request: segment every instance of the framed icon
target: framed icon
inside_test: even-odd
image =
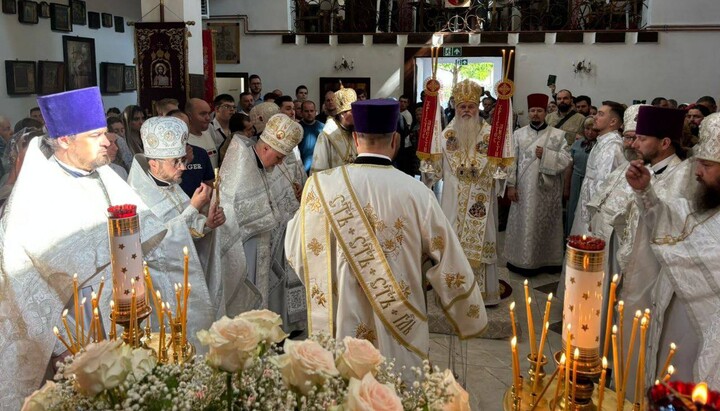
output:
[[[15,0],[2,0],[2,12],[6,14],[16,14],[17,12],[17,1]]]
[[[114,16],[114,20],[115,32],[122,33],[126,32],[125,31],[124,22],[124,18],[121,16]]]
[[[51,30],[55,31],[70,32],[72,31],[71,10],[69,6],[53,3],[50,6],[51,26]]]
[[[15,61],[5,61],[7,90],[8,95],[23,95],[36,93],[36,61]]]
[[[72,16],[72,25],[86,25],[87,15],[86,2],[82,0],[70,0],[70,5]]]
[[[91,11],[87,13],[88,23],[88,27],[91,29],[100,29],[101,25],[101,20],[100,13]]]
[[[38,88],[38,94],[53,94],[61,92],[65,90],[65,65],[63,62],[51,61],[38,61],[38,78],[37,82]]]
[[[90,38],[67,36],[63,36],[63,45],[64,61],[66,70],[67,90],[73,90],[97,85],[96,63],[95,56],[94,39]]]
[[[50,18],[50,4],[44,1],[39,3],[38,7],[38,11],[39,17],[46,18]]]
[[[113,27],[113,18],[112,14],[108,13],[102,13],[101,16],[102,27],[109,28]]]
[[[133,91],[137,90],[137,82],[136,77],[137,75],[135,66],[124,66],[124,82],[123,91]]]
[[[101,84],[100,88],[102,93],[119,93],[123,91],[124,87],[124,73],[125,65],[123,64],[102,62],[104,63],[100,63],[100,72]]]
[[[38,16],[38,3],[34,1],[20,0],[18,3],[19,7],[18,14],[18,21],[22,23],[31,24],[38,24],[39,21]]]

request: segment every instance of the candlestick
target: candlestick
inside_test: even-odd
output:
[[[658,378],[663,376],[668,372],[668,368],[676,350],[676,346],[674,342],[670,344],[670,350],[667,357],[663,367],[661,371],[658,376]]]
[[[545,322],[542,330],[540,343],[538,353],[536,357],[536,364],[534,374],[533,388],[531,392],[535,393],[537,389],[539,383],[540,377],[539,377],[542,364],[544,344],[547,336],[547,332],[549,327],[549,322]]]
[[[639,310],[636,311],[631,332],[631,335],[628,352],[623,370],[621,403],[623,403],[625,398],[624,395],[626,392],[627,386],[627,382],[628,374],[630,366],[630,362],[634,349],[634,344],[638,326],[639,320],[643,313]]]
[[[527,279],[524,282],[524,286],[526,309],[529,334],[529,343],[530,347],[531,357],[536,358],[535,335],[534,324],[532,315],[531,304],[531,298],[529,295],[529,283]]]
[[[572,399],[572,404],[575,405],[576,403],[576,399],[577,377],[577,366],[579,358],[579,348],[575,348],[575,350],[573,354],[573,376]]]
[[[668,382],[671,378],[675,371],[675,367],[673,365],[669,365],[667,369],[667,372],[662,381],[664,382]]]
[[[70,346],[60,334],[60,333],[57,327],[55,326],[53,329],[53,331],[56,336],[67,349],[70,352],[74,354],[74,353],[71,347]]]
[[[557,405],[558,401],[559,391],[561,384],[561,378],[562,378],[566,363],[566,354],[561,354],[558,371],[558,380],[556,385],[554,394],[553,399],[552,411],[554,411]]]
[[[570,394],[569,390],[570,386],[570,376],[572,357],[571,358],[572,350],[572,339],[571,324],[568,324],[566,328],[567,332],[567,339],[565,353],[568,355],[566,356],[565,379],[564,395],[566,402]]]
[[[612,279],[610,286],[609,300],[607,310],[604,345],[603,346],[603,357],[607,357],[609,348],[610,336],[612,324],[614,305],[616,296],[616,292],[617,284],[619,278],[618,274],[615,274]]]
[[[613,373],[615,376],[615,387],[616,391],[619,391],[621,384],[621,375],[618,367],[619,361],[618,351],[617,336],[617,332],[618,328],[615,324],[612,329],[612,342],[613,364],[614,368]]]
[[[516,327],[514,310],[515,308],[515,301],[511,302],[509,310],[510,310],[510,315],[511,323],[512,327],[513,337],[517,337],[517,332]]]
[[[73,284],[74,306],[74,311],[75,317],[74,315],[75,325],[75,336],[79,339],[80,332],[78,319],[80,314],[79,305],[79,295],[78,280],[78,276],[76,272],[73,277]]]
[[[602,361],[602,369],[599,388],[598,411],[602,411],[602,406],[604,394],[606,378],[607,366],[607,358],[603,356]]]
[[[648,317],[643,317],[641,321],[641,331],[639,355],[636,378],[636,382],[635,403],[640,403],[642,409],[642,404],[644,400],[645,372],[644,374],[645,366],[646,340],[647,325],[648,323]]]

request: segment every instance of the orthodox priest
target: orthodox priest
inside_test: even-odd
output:
[[[400,105],[394,100],[364,100],[351,105],[357,126],[353,137],[359,153],[356,163],[313,174],[306,185],[299,213],[289,222],[286,248],[289,260],[306,284],[309,332],[326,331],[340,339],[346,336],[366,339],[374,344],[384,356],[395,359],[396,367],[420,366],[428,356],[429,340],[423,271],[425,260],[432,266],[424,276],[435,290],[449,322],[458,336],[464,339],[479,335],[487,325],[487,318],[480,290],[451,226],[443,214],[432,192],[411,177],[393,168],[391,158],[400,143],[396,130]],[[404,375],[406,381],[414,377],[409,373]]]
[[[627,173],[628,181],[635,191],[636,201],[650,234],[651,247],[661,266],[665,267],[661,276],[666,274],[667,280],[660,279],[653,294],[657,297],[657,289],[665,282],[672,296],[653,313],[653,318],[662,317],[663,321],[658,359],[662,356],[671,342],[677,343],[678,350],[672,362],[680,365],[681,376],[676,374],[674,378],[705,381],[711,386],[720,386],[720,335],[717,331],[719,326],[716,306],[720,306],[719,282],[717,274],[720,270],[720,258],[717,252],[718,236],[720,229],[720,114],[712,114],[702,122],[700,131],[711,134],[695,147],[695,171],[697,192],[691,199],[677,198],[665,201],[658,196],[651,172],[643,164],[642,160],[633,161]],[[651,378],[651,370],[646,367],[645,373]],[[653,361],[648,361],[648,367],[652,366]]]
[[[353,142],[352,134],[354,125],[351,104],[357,100],[357,95],[354,89],[350,88],[346,88],[342,87],[334,94],[335,104],[337,108],[337,113],[332,120],[329,117],[323,130],[318,137],[314,150],[311,171],[316,172],[343,165],[352,163],[357,155],[357,150]]]
[[[527,97],[530,120],[530,124],[514,132],[515,150],[514,163],[509,171],[507,185],[508,196],[512,203],[508,220],[505,248],[508,269],[514,272],[527,275],[536,274],[540,272],[560,272],[563,260],[562,189],[562,174],[571,161],[569,150],[564,131],[547,125],[545,121],[549,97],[543,94],[532,94]]]
[[[494,305],[500,302],[500,286],[496,264],[496,232],[497,206],[495,183],[493,176],[496,168],[492,166],[487,155],[491,130],[491,126],[479,117],[479,103],[483,93],[483,88],[473,81],[466,79],[456,85],[452,91],[456,106],[456,115],[453,121],[442,133],[443,159],[432,171],[423,173],[423,180],[430,188],[442,178],[443,182],[441,206],[447,218],[453,226],[463,250],[473,269],[475,279],[482,293],[486,305]]]
[[[210,201],[212,188],[203,182],[197,189],[192,198],[188,197],[179,185],[186,166],[186,147],[188,135],[187,125],[180,119],[173,117],[152,117],[143,123],[140,131],[144,153],[135,155],[127,182],[139,194],[143,201],[165,225],[168,231],[163,244],[174,250],[188,249],[190,280],[192,287],[189,304],[191,308],[188,323],[191,330],[205,329],[226,313],[223,303],[219,253],[215,253],[216,247],[213,240],[213,229],[223,224],[226,219],[222,210],[215,202],[210,206],[207,216],[200,212]],[[168,259],[169,265],[162,267],[165,275],[155,275],[153,279],[165,300],[171,298],[174,292],[173,285],[183,281],[183,258]],[[214,254],[201,256],[199,250]],[[151,273],[157,267],[150,266]]]
[[[300,141],[303,135],[301,126],[285,114],[280,113],[272,116],[267,123],[257,143],[249,146],[237,136],[233,137],[220,170],[220,203],[227,214],[227,222],[218,229],[220,243],[229,316],[260,307],[272,310],[281,315],[286,333],[304,327],[305,313],[302,285],[284,257],[284,237],[286,224],[298,207],[298,202],[287,181],[289,177],[281,165],[285,157],[293,154],[293,149]]]
[[[81,294],[89,296],[92,290],[97,291],[102,278],[112,282],[106,211],[110,205],[135,204],[138,208],[144,258],[150,263],[159,264],[167,257],[155,252],[164,235],[163,223],[156,219],[133,190],[109,166],[107,149],[110,144],[106,136],[106,120],[99,89],[94,87],[40,97],[38,101],[49,134],[30,141],[23,165],[0,224],[0,258],[2,277],[0,284],[0,350],[3,361],[0,371],[0,403],[9,409],[20,409],[24,399],[43,383],[44,378],[52,378],[55,360],[66,351],[53,334],[54,325],[62,329],[61,312],[73,305],[73,275],[77,273]],[[109,326],[109,316],[103,314],[113,294],[106,289],[99,304],[106,330]],[[73,323],[72,314],[67,320]]]

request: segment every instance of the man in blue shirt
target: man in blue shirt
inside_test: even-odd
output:
[[[193,145],[186,144],[186,156],[187,158],[186,169],[183,173],[180,186],[185,193],[191,198],[197,188],[204,182],[212,187],[215,179],[215,173],[211,162],[206,150]],[[166,115],[176,117],[182,120],[187,124],[189,120],[186,114],[180,110],[173,110]]]
[[[314,149],[318,136],[322,131],[324,127],[324,123],[316,120],[317,112],[315,102],[307,100],[302,103],[302,117],[300,124],[303,129],[303,138],[298,146],[306,173],[309,173],[312,162]]]

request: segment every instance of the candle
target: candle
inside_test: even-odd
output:
[[[602,406],[604,394],[606,377],[607,365],[607,358],[603,356],[602,361],[602,366],[603,368],[601,374],[599,389],[598,410],[602,411]]]
[[[567,363],[565,369],[565,378],[564,395],[566,402],[570,393],[569,388],[571,366],[570,362],[572,362],[571,354],[572,352],[572,341],[571,324],[568,324],[566,330],[567,328],[567,337],[566,348],[565,352],[567,355]]]
[[[576,399],[577,377],[577,365],[579,358],[579,348],[575,348],[575,350],[573,354],[573,375],[572,400],[572,404],[575,405],[576,403]]]
[[[628,351],[625,363],[623,370],[622,387],[622,393],[620,402],[623,403],[625,398],[624,395],[626,392],[627,386],[627,382],[628,374],[630,366],[630,361],[632,357],[634,348],[634,344],[639,320],[643,313],[639,310],[636,311],[631,332],[630,342]]]
[[[99,302],[101,298],[102,292],[104,288],[105,276],[101,277],[101,280],[97,295],[97,299]]]
[[[620,372],[618,367],[619,361],[618,349],[617,338],[617,327],[615,324],[612,329],[612,344],[613,362],[614,368],[613,372],[615,375],[615,389],[619,390],[621,386],[621,377]]]
[[[513,337],[511,340],[512,366],[513,364],[513,380],[515,388],[516,395],[519,395],[520,390],[519,379],[519,361],[517,349],[517,337]]]
[[[513,337],[517,336],[516,324],[515,319],[514,308],[515,310],[515,303],[513,300],[510,305],[510,315],[511,323],[512,327]]]
[[[564,353],[562,353],[560,359],[558,375],[558,380],[556,385],[554,394],[553,398],[553,402],[552,411],[554,411],[558,403],[559,389],[561,385],[561,378],[563,378],[563,372],[565,368],[566,361],[566,357]]]
[[[549,322],[549,317],[550,313],[551,303],[553,297],[553,293],[550,293],[547,298],[547,299],[544,316],[543,319],[543,324]],[[542,356],[542,349],[538,350],[540,356]]]
[[[669,365],[667,369],[667,374],[664,376],[662,381],[666,383],[670,380],[675,371],[675,367],[673,365]]]
[[[158,307],[159,331],[158,359],[161,361],[163,360],[162,351],[164,344],[165,334],[164,313],[162,307],[163,303],[161,295],[158,290],[154,295],[155,303]]]
[[[117,337],[116,331],[116,319],[115,306],[115,302],[111,300],[110,302],[111,318],[111,330],[110,339],[113,340]]]
[[[93,317],[95,333],[95,341],[97,342],[101,342],[102,340],[102,334],[100,328],[99,312],[97,307],[93,309]]]
[[[618,274],[615,274],[612,279],[610,286],[609,300],[607,310],[604,345],[603,348],[603,357],[607,357],[609,348],[610,337],[612,324],[613,314],[614,305],[616,296],[616,290],[619,277]]]
[[[80,313],[79,306],[79,296],[78,279],[78,275],[74,273],[73,280],[73,293],[74,297],[75,331],[75,335],[79,340],[79,323],[78,321]]]
[[[134,347],[136,348],[135,341],[135,335],[137,334],[136,325],[136,293],[134,287],[131,292],[130,323],[130,339]]]
[[[534,377],[533,388],[532,393],[536,392],[539,383],[540,377],[539,379],[539,374],[542,363],[544,344],[547,336],[547,332],[549,327],[549,322],[545,322],[542,330],[540,343],[537,357],[536,358],[536,364]]]
[[[73,348],[74,349],[76,348],[76,344],[73,339],[72,333],[71,333],[69,325],[67,321],[67,317],[68,311],[69,310],[65,309],[62,314],[62,322],[68,337],[69,343]]]
[[[57,327],[55,326],[53,329],[53,331],[56,336],[67,349],[69,351],[74,354],[74,352],[72,348],[70,346],[60,334],[60,333]]]
[[[640,403],[642,408],[642,403],[644,400],[644,392],[645,380],[644,376],[645,364],[646,342],[646,337],[648,318],[644,316],[641,321],[641,332],[639,354],[636,378],[635,403]]]
[[[214,187],[215,194],[216,200],[215,202],[218,206],[220,203],[220,193],[219,189],[220,181],[219,168],[215,168],[214,170],[215,174],[215,180],[213,185]]]
[[[187,304],[188,292],[187,292],[189,281],[189,259],[188,248],[183,246],[184,264],[184,277],[183,288],[184,292],[183,307],[183,321],[185,320],[187,313]]]
[[[85,334],[84,323],[84,311],[83,313],[85,302],[86,304],[86,297],[83,297],[80,304],[79,318],[80,326],[80,333],[79,335],[81,347],[85,345],[85,337],[84,332]],[[76,316],[76,321],[78,321],[78,319]]]
[[[529,295],[529,285],[528,280],[524,280],[524,287],[526,307],[528,327],[529,333],[529,341],[531,356],[531,358],[536,358],[536,350],[535,343],[536,343],[534,326],[531,307],[531,298]]]
[[[624,319],[624,301],[620,300],[617,305],[618,309],[618,331],[617,335],[618,345],[618,366],[621,367],[614,371],[618,376],[622,377],[623,367],[623,363],[622,359],[624,358],[623,353],[624,347],[623,343],[624,341],[623,337]],[[616,385],[615,389],[617,390],[621,387],[617,386]]]
[[[676,346],[674,342],[670,344],[670,350],[667,357],[663,367],[658,377],[662,377],[663,376],[668,372],[668,368],[676,350]]]

